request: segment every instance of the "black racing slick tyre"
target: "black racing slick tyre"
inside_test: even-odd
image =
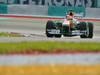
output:
[[[82,35],[79,36],[82,38],[92,38],[93,36],[93,24],[89,22],[88,23],[82,22],[80,25],[80,29],[81,31],[84,30],[86,31],[86,34]]]
[[[61,34],[56,34],[55,37],[57,38],[61,38]]]
[[[86,27],[86,23],[85,22],[81,22],[80,25],[80,31],[85,31],[87,26]],[[84,35],[80,35],[81,38],[86,38],[86,37],[85,33]]]
[[[93,38],[93,23],[90,23],[89,21],[88,26],[88,38]]]
[[[51,34],[47,31],[54,28],[54,24],[53,21],[49,20],[46,25],[46,36],[49,37],[53,37],[53,34]]]

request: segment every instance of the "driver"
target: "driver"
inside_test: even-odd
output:
[[[66,14],[66,19],[73,20],[74,16],[75,16],[75,12],[72,11],[74,10],[69,10]]]
[[[65,19],[70,21],[70,28],[72,28],[74,24],[73,24],[76,20],[74,16],[75,16],[75,12],[73,10],[69,10],[66,14],[66,18]]]

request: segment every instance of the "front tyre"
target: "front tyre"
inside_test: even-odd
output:
[[[54,24],[53,21],[49,20],[46,25],[46,36],[49,37],[53,37],[53,34],[51,34],[47,31],[54,28]]]
[[[87,30],[87,26],[86,22],[80,22],[80,28],[79,26],[80,31],[86,31]],[[79,36],[81,37],[79,38],[86,38],[88,37],[84,34]]]
[[[86,32],[87,33],[79,36],[82,38],[93,38],[93,24],[89,22],[87,23],[83,22],[80,27],[80,30],[85,30]]]
[[[55,37],[57,38],[61,38],[61,34],[56,34]]]
[[[89,22],[88,25],[88,38],[93,38],[93,24]]]

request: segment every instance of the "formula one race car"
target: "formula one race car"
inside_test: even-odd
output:
[[[67,20],[67,19],[63,21],[59,20],[61,21],[53,21],[49,20],[46,25],[46,36],[49,37],[55,37],[60,38],[62,35],[66,37],[79,36],[81,37],[79,38],[93,38],[93,24],[90,22],[82,21],[78,21],[78,20],[73,22],[73,20]]]

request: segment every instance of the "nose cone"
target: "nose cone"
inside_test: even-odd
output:
[[[65,25],[68,26],[70,25],[70,21],[66,20],[65,19],[62,25],[65,26]]]

